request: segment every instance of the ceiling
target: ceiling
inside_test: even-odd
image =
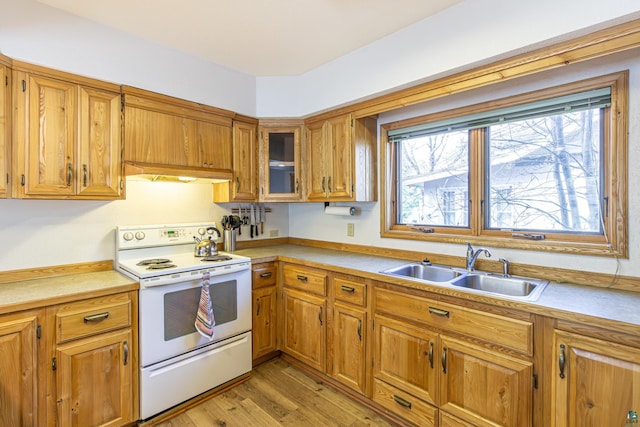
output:
[[[38,0],[39,2],[215,63],[253,76],[287,76],[300,75],[454,5],[461,0],[231,0]]]

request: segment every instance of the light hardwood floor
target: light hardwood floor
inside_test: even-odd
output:
[[[280,359],[275,359],[255,368],[249,380],[173,418],[153,425],[156,427],[219,427],[288,426],[302,426],[307,427],[324,426],[378,426],[382,427],[395,425],[374,412],[324,384],[320,383],[306,375],[302,371]]]

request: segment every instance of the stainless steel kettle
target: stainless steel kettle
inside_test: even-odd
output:
[[[194,248],[194,256],[201,257],[214,256],[218,254],[217,243],[214,239],[213,241],[211,234],[209,237],[200,239],[194,236],[194,240],[197,242]],[[213,227],[208,227],[206,231],[210,234],[214,232],[216,233],[218,238],[221,238],[221,233],[217,228]]]

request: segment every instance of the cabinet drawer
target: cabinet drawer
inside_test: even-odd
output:
[[[401,317],[413,322],[419,322],[434,327],[467,335],[497,344],[526,354],[531,355],[533,350],[533,325],[531,321],[517,319],[464,307],[452,304],[406,294],[388,289],[376,288],[375,297],[375,303],[376,311],[386,312],[396,317]]]
[[[333,280],[334,295],[336,300],[360,306],[366,306],[366,286],[364,283],[339,277],[335,277]]]
[[[301,290],[319,295],[326,296],[326,274],[322,271],[299,266],[285,265],[283,269],[283,281],[284,286]]]
[[[97,298],[75,302],[59,306],[56,316],[57,343],[63,342],[123,327],[127,327],[131,325],[132,312],[129,294],[119,294],[106,297]]]
[[[373,390],[373,400],[385,408],[406,419],[420,426],[436,426],[437,409],[410,394],[404,392],[397,388],[375,378],[374,377]]]
[[[277,278],[277,268],[274,262],[255,264],[252,269],[252,283],[254,289],[263,287],[268,286],[275,285]]]

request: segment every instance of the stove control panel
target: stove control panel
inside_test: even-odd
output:
[[[117,250],[132,249],[151,247],[179,245],[195,243],[194,237],[200,239],[203,235],[202,230],[206,230],[211,227],[216,227],[215,223],[192,223],[190,224],[160,225],[124,226],[119,226],[116,230],[116,244]]]

